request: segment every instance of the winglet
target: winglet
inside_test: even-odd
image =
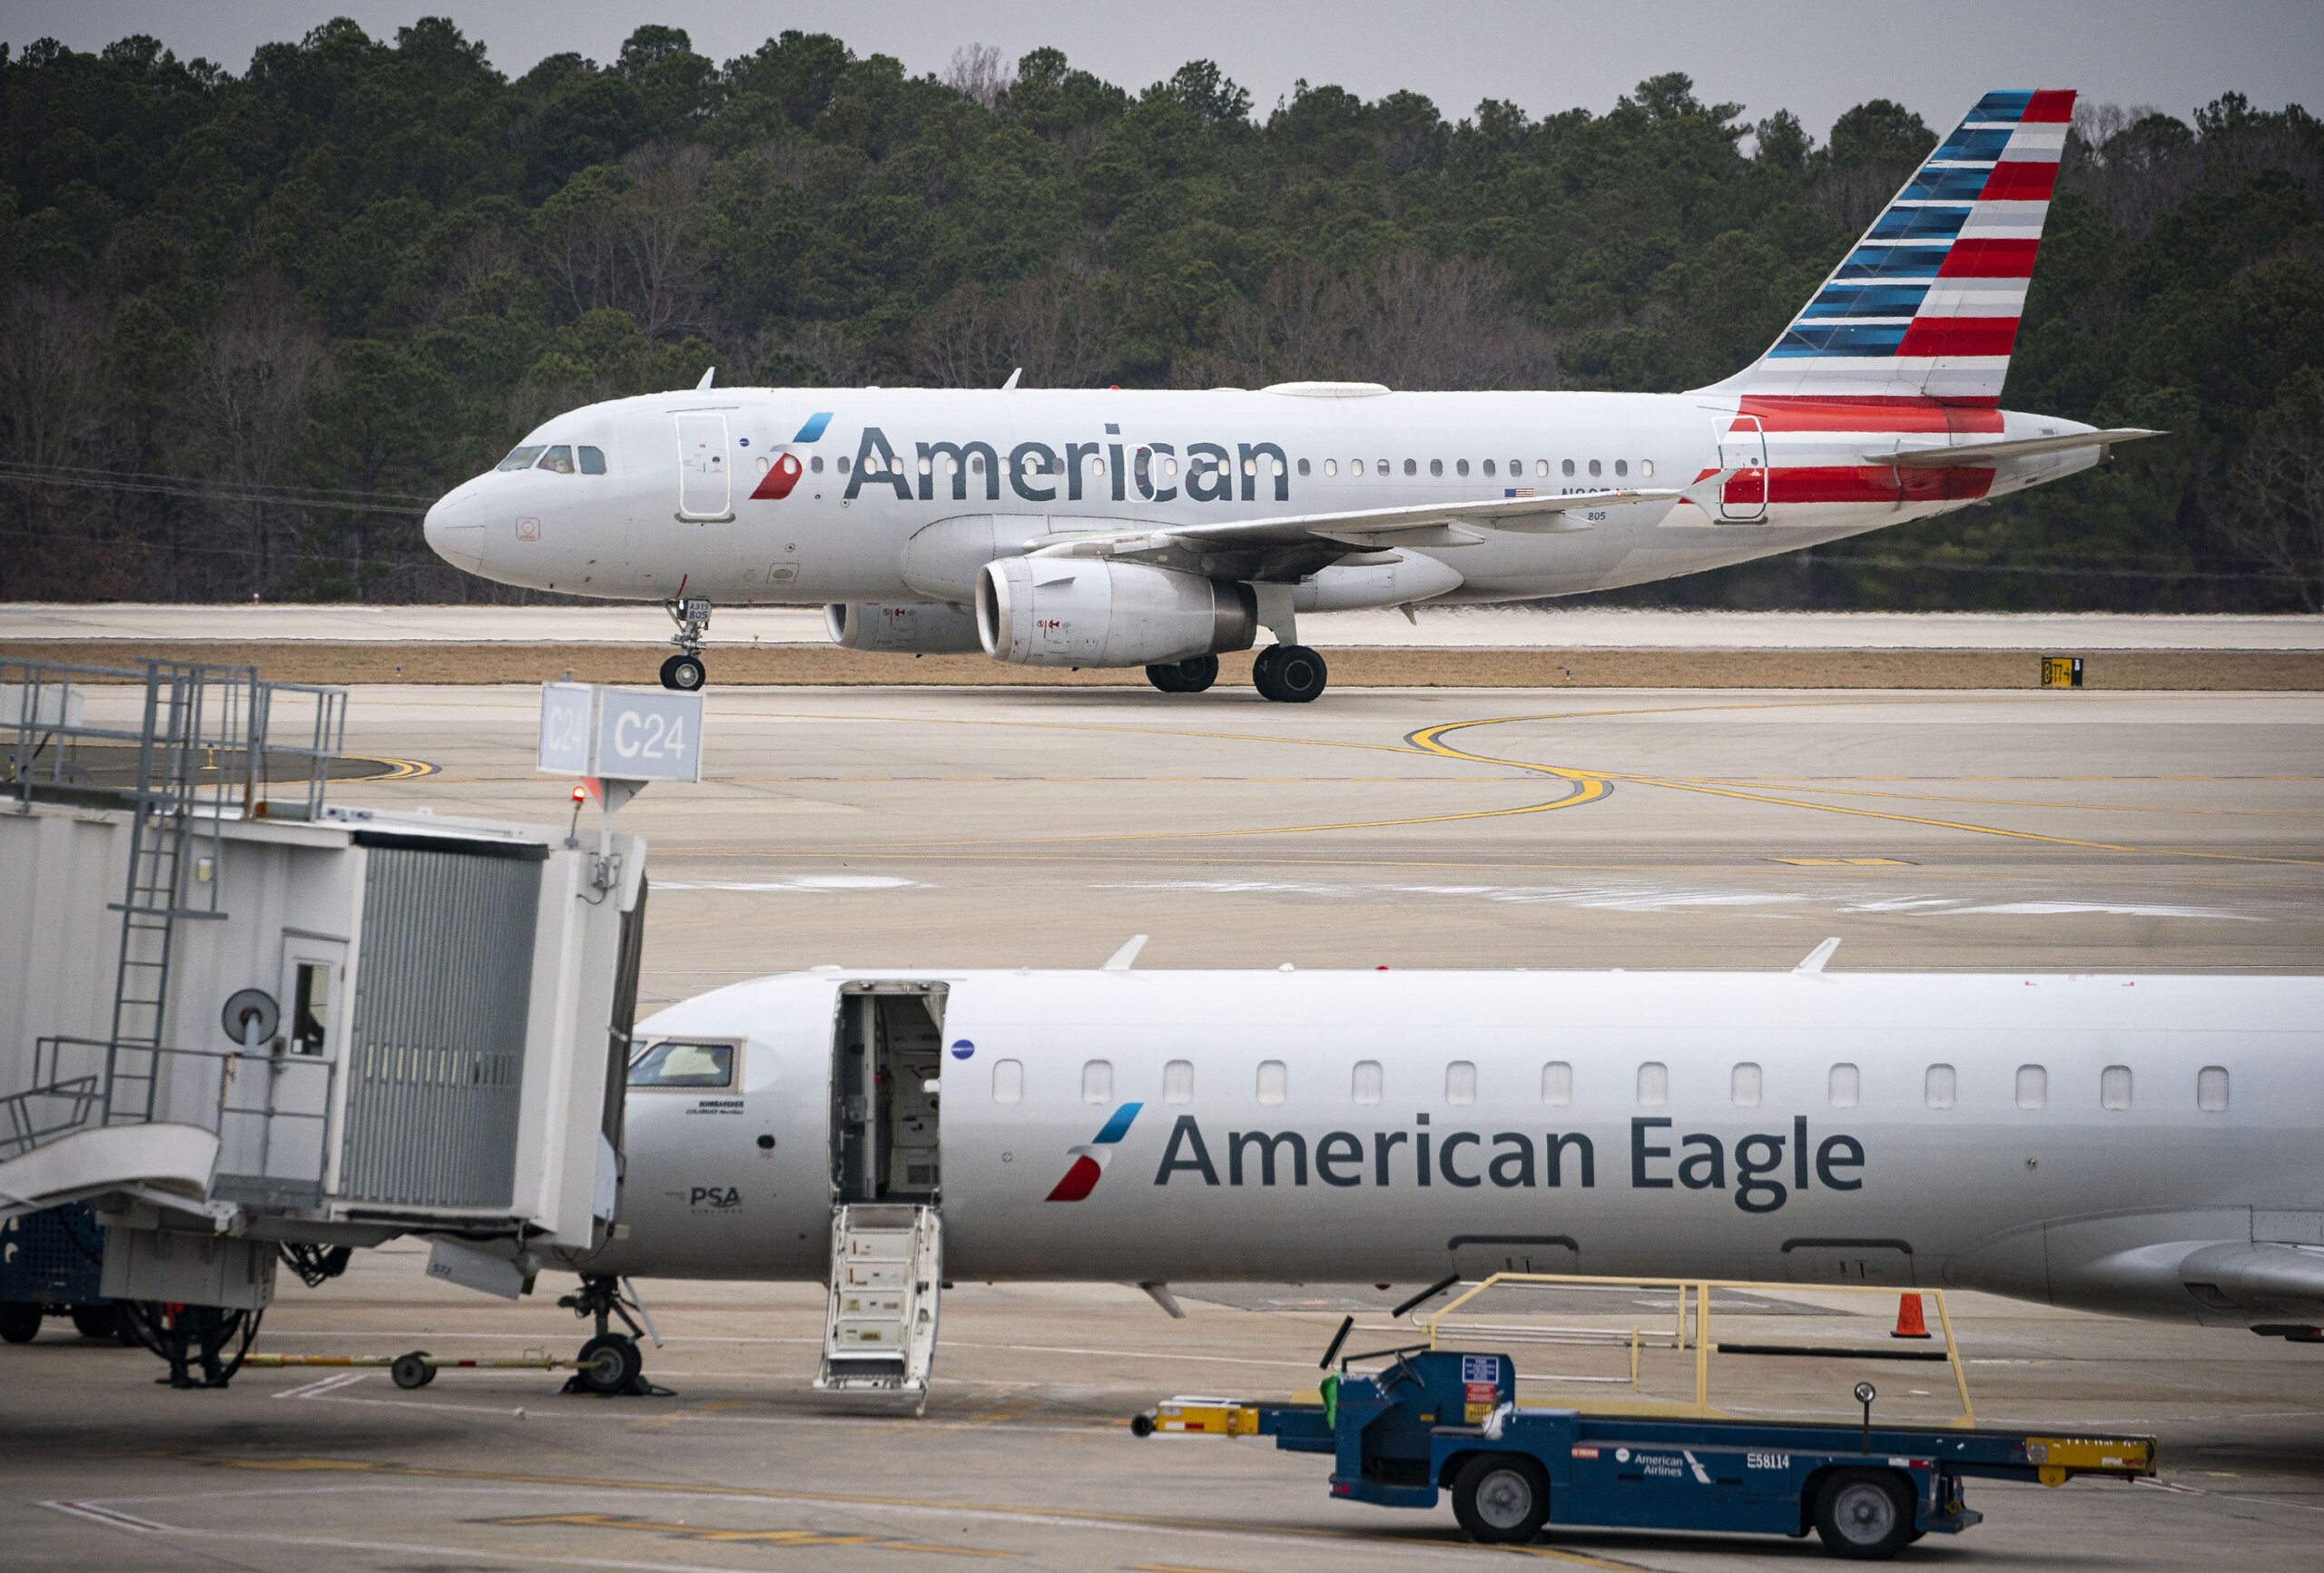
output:
[[[1009,391],[1017,389],[1023,369],[1019,367],[1013,369],[1002,386],[1001,391]]]
[[[1795,975],[1818,975],[1823,974],[1827,964],[1842,941],[1838,937],[1826,939],[1793,968]]]
[[[1146,933],[1132,935],[1104,964],[1101,969],[1112,971],[1128,971],[1147,939]]]
[[[715,369],[714,365],[706,369],[700,380],[695,386],[697,390],[708,389],[714,387]]]

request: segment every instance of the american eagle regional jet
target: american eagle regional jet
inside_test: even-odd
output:
[[[1216,682],[1219,654],[1273,638],[1253,664],[1255,685],[1269,700],[1308,702],[1325,687],[1325,662],[1296,635],[1301,612],[1512,601],[1647,583],[1821,544],[2011,494],[2094,466],[2113,444],[2153,434],[2004,410],[1998,405],[2073,109],[2072,90],[1989,92],[1918,170],[1764,356],[1726,381],[1682,394],[1395,392],[1373,383],[1291,382],[1249,391],[950,389],[697,388],[599,403],[555,418],[429,510],[426,538],[453,565],[504,583],[598,597],[661,601],[678,625],[661,680],[678,690],[702,685],[706,628],[714,605],[822,605],[841,645],[895,653],[975,653],[1036,666],[1140,666],[1163,692],[1198,693]]]

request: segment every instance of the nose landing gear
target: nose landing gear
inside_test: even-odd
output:
[[[680,653],[664,661],[660,669],[660,680],[664,687],[685,693],[701,689],[707,677],[700,655],[713,608],[709,599],[681,595],[665,603],[665,608],[678,628],[671,642],[679,647]]]
[[[626,1293],[619,1278],[609,1275],[583,1275],[578,1293],[561,1297],[557,1303],[586,1320],[594,1318],[596,1332],[582,1347],[576,1360],[576,1368],[564,1391],[605,1396],[670,1396],[669,1390],[659,1388],[642,1377],[643,1356],[636,1339],[641,1332],[651,1333],[650,1324],[642,1328],[632,1312],[644,1312],[632,1294]],[[610,1320],[617,1316],[629,1331],[624,1334],[611,1331]]]

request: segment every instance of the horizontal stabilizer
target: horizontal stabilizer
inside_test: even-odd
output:
[[[2061,436],[1865,454],[1869,462],[1914,468],[1931,468],[1988,464],[2093,447],[2106,447],[2164,434],[2146,428],[2077,431]]]

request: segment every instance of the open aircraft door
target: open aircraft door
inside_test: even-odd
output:
[[[1722,522],[1759,522],[1766,518],[1768,497],[1768,456],[1764,427],[1757,416],[1738,415],[1729,428],[1719,435],[1719,462],[1721,469],[1729,472],[1722,484],[1720,516]]]

